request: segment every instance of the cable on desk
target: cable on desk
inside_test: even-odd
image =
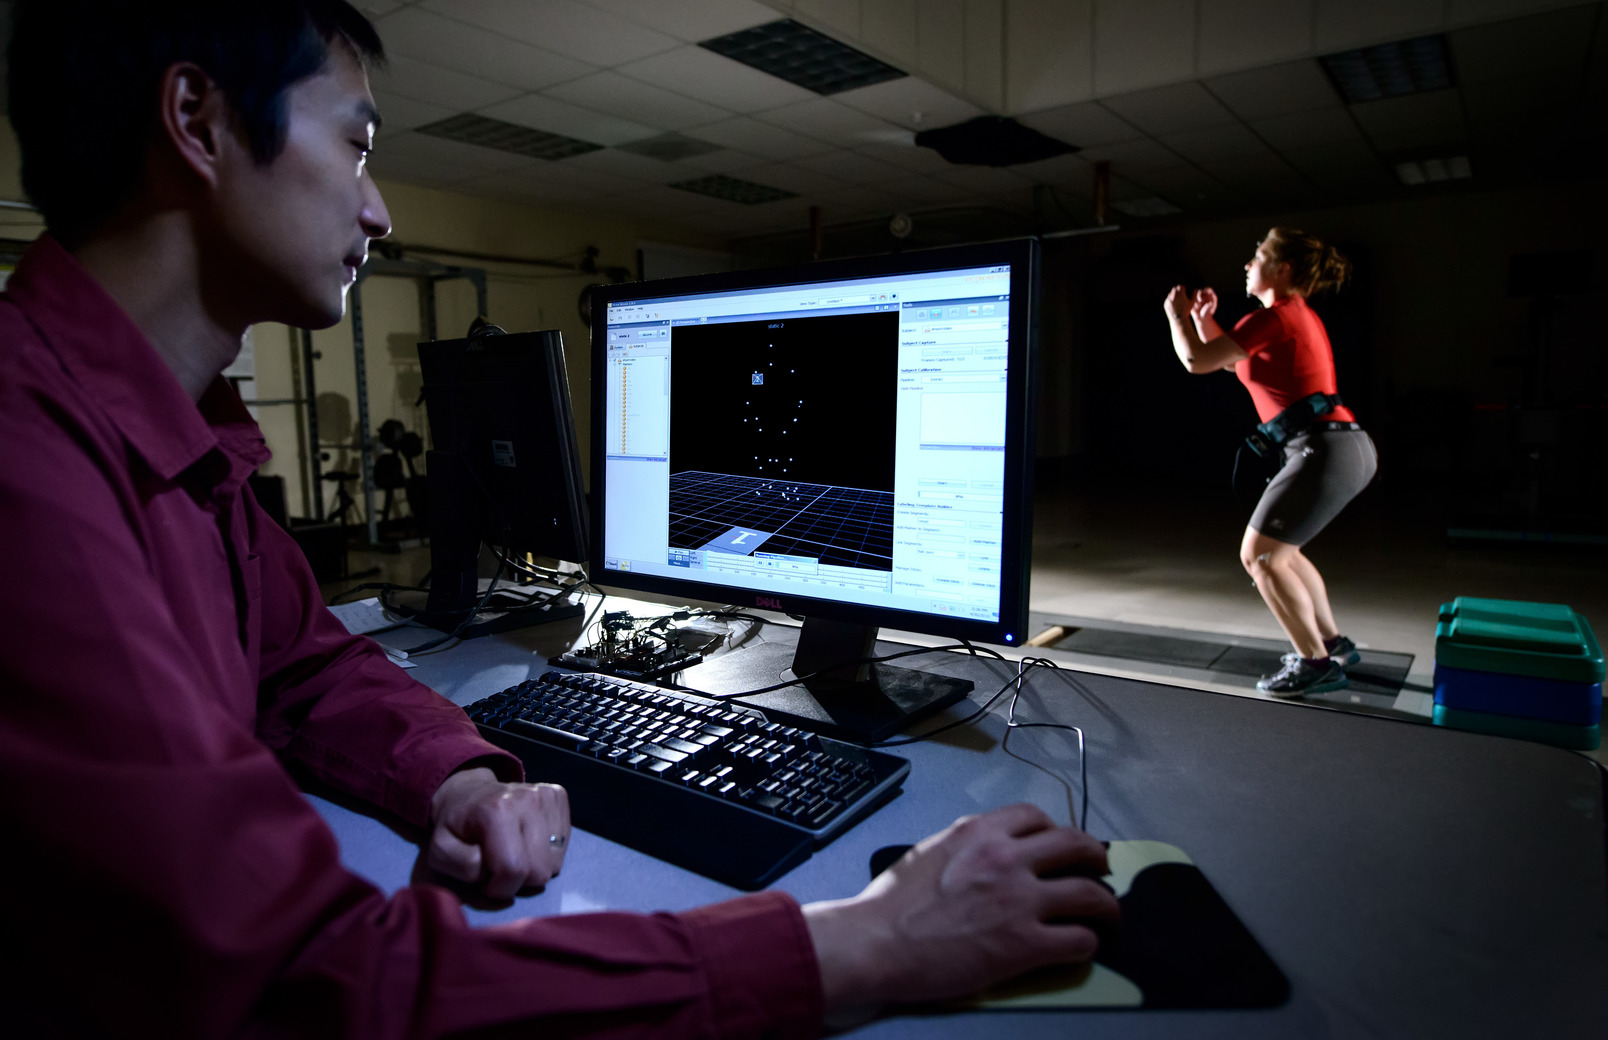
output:
[[[1074,725],[1048,722],[1018,722],[1016,718],[1017,703],[1025,682],[1026,673],[1031,668],[1046,668],[1055,672],[1081,693],[1085,693],[1080,684],[1052,660],[1043,658],[1023,658],[1019,663],[1018,673],[1013,682],[1015,687],[1009,706],[1007,717],[1007,729],[1001,745],[1002,749],[1008,751],[1009,738],[1014,729],[1045,728],[1070,730],[1076,734],[1079,760],[1081,799],[1081,807],[1072,824],[1087,831],[1089,789],[1088,784],[1087,758],[1084,734],[1081,728]]]

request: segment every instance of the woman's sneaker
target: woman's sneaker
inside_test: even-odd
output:
[[[1348,685],[1348,680],[1342,667],[1331,658],[1315,665],[1295,653],[1287,653],[1282,658],[1283,666],[1279,672],[1271,676],[1265,676],[1256,683],[1257,688],[1276,697],[1291,698],[1310,694],[1342,689]]]
[[[1329,658],[1342,667],[1353,665],[1359,662],[1361,655],[1353,641],[1343,635],[1339,635],[1331,642],[1325,639],[1325,645]]]

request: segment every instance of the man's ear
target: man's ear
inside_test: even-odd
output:
[[[217,183],[218,167],[230,134],[232,111],[222,90],[200,67],[190,63],[175,63],[164,72],[160,87],[161,123],[164,134],[181,161],[211,186]]]

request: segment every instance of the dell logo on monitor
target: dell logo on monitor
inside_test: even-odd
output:
[[[756,595],[755,602],[756,607],[783,610],[783,603],[778,599]]]

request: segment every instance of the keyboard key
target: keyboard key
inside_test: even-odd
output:
[[[637,751],[670,764],[681,762],[688,757],[684,752],[664,747],[655,743],[646,743],[637,748]]]

